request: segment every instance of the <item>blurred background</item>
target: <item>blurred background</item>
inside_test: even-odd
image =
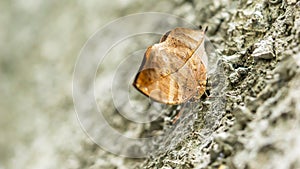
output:
[[[95,149],[81,129],[75,115],[72,99],[72,75],[75,63],[80,50],[91,35],[104,25],[113,20],[132,13],[151,11],[164,12],[171,12],[175,5],[181,4],[181,0],[171,2],[162,0],[148,1],[131,0],[99,1],[94,0],[88,1],[80,0],[76,1],[12,0],[13,1],[4,0],[0,2],[0,44],[1,48],[0,53],[0,126],[0,169],[5,168],[81,168],[87,160],[81,160],[85,158],[97,159],[101,164],[101,157],[91,157],[85,154],[87,149],[91,151]],[[190,7],[185,5],[183,11],[188,11]]]
[[[294,60],[283,61],[276,65],[277,60],[284,56],[299,56],[299,9],[299,2],[295,0],[278,1],[226,0],[209,1],[197,0],[158,0],[144,1],[140,0],[90,1],[77,0],[73,1],[43,0],[0,0],[0,134],[0,169],[47,169],[57,168],[78,169],[87,168],[91,169],[102,168],[132,168],[136,165],[143,163],[143,159],[133,159],[120,157],[107,152],[91,141],[82,129],[76,115],[72,98],[72,82],[74,67],[80,51],[89,38],[103,26],[116,19],[130,14],[146,12],[163,12],[176,15],[195,25],[207,24],[217,48],[235,65],[228,73],[234,78],[242,79],[243,83],[232,85],[229,92],[234,96],[227,99],[230,111],[234,112],[234,106],[237,101],[244,106],[240,96],[251,95],[246,100],[245,106],[253,111],[259,110],[258,116],[245,116],[241,114],[237,124],[243,126],[233,130],[233,138],[240,139],[242,144],[230,145],[233,152],[230,158],[226,158],[240,168],[261,166],[283,168],[284,165],[297,168],[299,161],[299,138],[296,134],[299,130],[297,114],[298,110],[299,73]],[[175,152],[183,152],[197,157],[187,158],[185,162],[203,163],[200,159],[206,158],[207,165],[212,163],[208,160],[216,160],[223,164],[223,145],[229,146],[227,137],[219,136],[225,139],[214,143],[203,152],[193,150],[200,148],[186,142],[191,148],[192,154],[181,145]],[[266,32],[265,40],[269,37],[277,39],[271,42],[279,58],[252,62],[250,57],[244,58],[244,52],[253,50],[253,46],[260,46],[261,37],[256,35],[255,31]],[[163,162],[167,164],[170,159],[175,164],[185,155],[167,152]],[[224,127],[219,128],[226,133],[228,125],[232,129],[232,116],[224,117]],[[111,117],[111,121],[121,129],[125,130],[130,129],[130,125],[124,127],[122,120]],[[239,69],[247,66],[253,70],[250,75],[240,78]],[[275,81],[278,77],[284,83],[267,83],[274,76]],[[275,112],[274,116],[270,116],[266,119],[265,112]],[[266,98],[272,100],[272,104],[263,104]],[[153,166],[157,161],[148,160],[149,164]],[[137,44],[143,44],[146,39],[142,38]],[[197,144],[200,139],[196,137],[193,141]],[[247,121],[253,117],[254,121]],[[246,128],[244,123],[251,127]],[[272,95],[266,94],[271,91]],[[241,10],[245,15],[240,14]]]

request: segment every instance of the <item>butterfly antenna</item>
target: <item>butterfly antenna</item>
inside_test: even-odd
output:
[[[207,32],[208,28],[208,26],[206,26],[204,30],[205,34]]]

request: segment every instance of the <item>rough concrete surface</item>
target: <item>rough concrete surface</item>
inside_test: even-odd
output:
[[[115,4],[108,1],[32,1],[1,1],[0,32],[1,41],[0,74],[1,83],[0,116],[1,133],[0,144],[0,168],[87,168],[91,169],[102,168],[220,168],[262,168],[295,169],[300,168],[300,70],[300,0],[216,0],[212,1],[196,0],[156,1],[119,1]],[[209,27],[207,35],[214,46],[218,55],[218,63],[222,68],[222,92],[217,94],[215,90],[210,88],[218,77],[212,75],[208,80],[208,93],[213,95],[202,97],[200,101],[183,106],[165,108],[164,113],[157,121],[135,128],[128,121],[118,118],[115,114],[107,115],[111,120],[113,126],[125,132],[132,132],[140,136],[162,133],[169,135],[165,138],[160,138],[152,145],[148,145],[153,151],[148,158],[137,159],[120,157],[102,149],[89,139],[81,129],[75,115],[72,99],[72,75],[75,62],[81,48],[90,35],[109,21],[127,14],[147,11],[167,12],[184,18],[195,25],[205,25]],[[174,114],[184,108],[183,116],[173,124]],[[166,145],[167,149],[158,148]],[[108,109],[107,114],[114,112]]]

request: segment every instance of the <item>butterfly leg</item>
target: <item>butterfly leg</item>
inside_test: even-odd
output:
[[[185,108],[187,103],[184,103],[181,109],[180,110],[173,119],[172,122],[172,124],[175,124],[179,119]]]

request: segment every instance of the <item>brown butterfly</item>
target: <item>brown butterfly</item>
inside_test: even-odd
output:
[[[193,98],[198,99],[202,96],[205,91],[206,81],[206,67],[201,59],[205,55],[204,42],[206,29],[204,30],[201,28],[196,30],[187,28],[175,28],[162,36],[159,43],[149,47],[146,51],[141,65],[133,83],[133,86],[138,90],[155,101],[167,104],[172,104],[172,105],[184,103]]]

